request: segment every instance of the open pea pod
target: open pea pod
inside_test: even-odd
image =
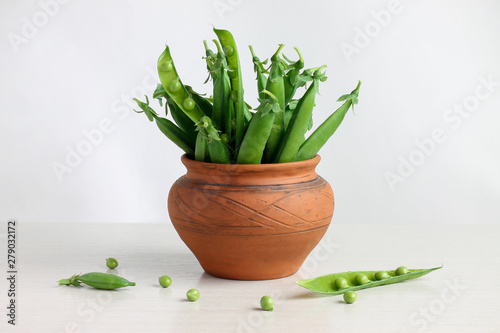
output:
[[[158,74],[162,85],[165,91],[184,113],[195,123],[199,121],[201,117],[205,115],[198,105],[195,102],[186,88],[182,83],[173,62],[168,45],[166,45],[164,51],[160,56],[157,64]]]
[[[354,271],[338,273],[321,276],[311,279],[302,280],[295,282],[299,285],[305,288],[318,293],[333,295],[338,295],[346,293],[348,291],[354,291],[378,286],[391,284],[417,278],[425,275],[435,270],[442,268],[442,266],[428,269],[409,269],[400,275],[395,274],[397,270],[387,271]],[[346,280],[343,287],[339,287],[338,278],[342,281],[342,278]],[[378,278],[385,277],[381,279],[376,279]]]

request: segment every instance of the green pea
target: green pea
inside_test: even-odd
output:
[[[165,62],[161,64],[161,69],[166,72],[168,72],[172,70],[173,69],[173,65],[171,61],[167,61],[169,62]]]
[[[266,311],[273,311],[274,309],[274,300],[269,296],[263,296],[260,301],[261,308]]]
[[[200,295],[199,291],[195,289],[191,289],[186,293],[187,299],[193,302],[199,299]]]
[[[230,139],[229,138],[228,134],[224,133],[220,135],[220,136],[221,139],[224,143],[229,144]]]
[[[234,53],[234,48],[229,45],[227,45],[223,47],[224,54],[228,57],[231,57]]]
[[[177,80],[173,81],[169,84],[169,91],[173,93],[180,91],[181,87],[182,89],[182,84]]]
[[[403,266],[398,267],[395,271],[395,274],[396,276],[408,274],[409,271],[408,271],[407,267]]]
[[[111,269],[113,269],[117,267],[118,266],[118,262],[115,258],[111,258],[111,257],[106,259],[106,266]]]
[[[189,110],[193,110],[196,105],[193,99],[191,98],[187,98],[183,101],[183,105],[185,109],[189,111]]]
[[[359,274],[355,276],[355,281],[358,285],[362,285],[371,282],[365,274]]]
[[[388,273],[386,272],[388,271],[377,271],[379,272],[375,273],[375,279],[377,280],[381,280],[386,279],[390,277]]]
[[[164,275],[159,278],[159,283],[162,287],[166,288],[170,286],[172,284],[172,280],[169,276],[165,275]]]
[[[238,96],[238,91],[234,90],[232,90],[230,96],[230,97],[233,102],[237,102]]]
[[[356,293],[352,291],[347,291],[349,292],[344,293],[343,297],[345,302],[349,304],[350,304],[354,303],[357,299],[357,295]]]
[[[346,279],[342,277],[337,277],[334,282],[335,286],[339,289],[345,289],[349,287],[349,286]]]

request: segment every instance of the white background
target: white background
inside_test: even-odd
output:
[[[500,5],[499,1],[339,1],[267,1],[257,0],[162,1],[2,0],[0,4],[0,221],[12,218],[28,222],[167,222],[166,197],[171,184],[185,172],[180,160],[181,151],[165,138],[145,116],[133,112],[131,98],[151,95],[157,79],[155,71],[156,61],[167,41],[184,83],[191,84],[198,92],[209,92],[210,84],[203,85],[206,75],[202,40],[215,38],[211,26],[230,30],[235,37],[240,54],[247,102],[256,107],[255,81],[248,44],[252,44],[260,59],[270,57],[279,43],[287,44],[284,53],[295,60],[294,46],[299,47],[309,68],[327,63],[328,79],[320,88],[315,115],[316,126],[341,104],[335,102],[340,95],[350,92],[361,79],[360,102],[321,153],[323,159],[317,171],[331,183],[336,196],[334,223],[490,224],[498,223],[500,196],[500,133],[500,63],[499,22]],[[79,160],[69,155],[86,147],[86,155]],[[435,130],[441,133],[441,142],[430,144]],[[107,122],[102,138],[94,131]],[[94,143],[90,147],[86,133],[94,133]],[[452,111],[457,105],[464,110],[462,117]],[[56,173],[54,165],[67,167]]]

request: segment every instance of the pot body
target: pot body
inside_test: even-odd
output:
[[[288,163],[251,165],[202,163],[183,156],[181,160],[187,169],[187,173],[176,181],[170,190],[168,200],[168,209],[171,220],[180,237],[193,253],[205,271],[209,274],[217,277],[242,280],[261,280],[285,277],[293,274],[298,271],[308,255],[319,242],[325,233],[330,223],[334,208],[334,199],[332,189],[326,180],[316,174],[315,168],[321,158],[317,155],[312,160]]]

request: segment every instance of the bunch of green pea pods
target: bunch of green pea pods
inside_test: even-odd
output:
[[[151,122],[155,121],[160,131],[185,152],[191,158],[201,162],[250,164],[273,163],[281,163],[305,160],[314,157],[339,127],[349,109],[357,104],[361,81],[350,94],[343,95],[338,100],[344,103],[306,138],[306,133],[312,129],[312,115],[319,84],[327,79],[324,70],[325,66],[304,69],[304,61],[299,50],[295,47],[299,60],[293,62],[281,53],[284,45],[280,44],[278,49],[270,59],[270,65],[266,68],[268,60],[262,61],[256,56],[252,47],[250,49],[257,78],[258,99],[259,105],[253,109],[245,101],[240,60],[235,41],[230,31],[213,28],[217,38],[213,40],[217,50],[212,52],[205,40],[205,59],[209,75],[205,82],[212,81],[212,94],[208,97],[204,97],[182,82],[175,67],[168,44],[158,60],[157,66],[160,82],[153,94],[153,98],[158,99],[161,107],[165,104],[166,116],[160,116],[149,104],[149,100],[146,95],[146,103],[134,98],[141,110],[135,112],[144,112]],[[300,98],[294,95],[303,87],[304,93]],[[167,118],[169,110],[172,120]]]

